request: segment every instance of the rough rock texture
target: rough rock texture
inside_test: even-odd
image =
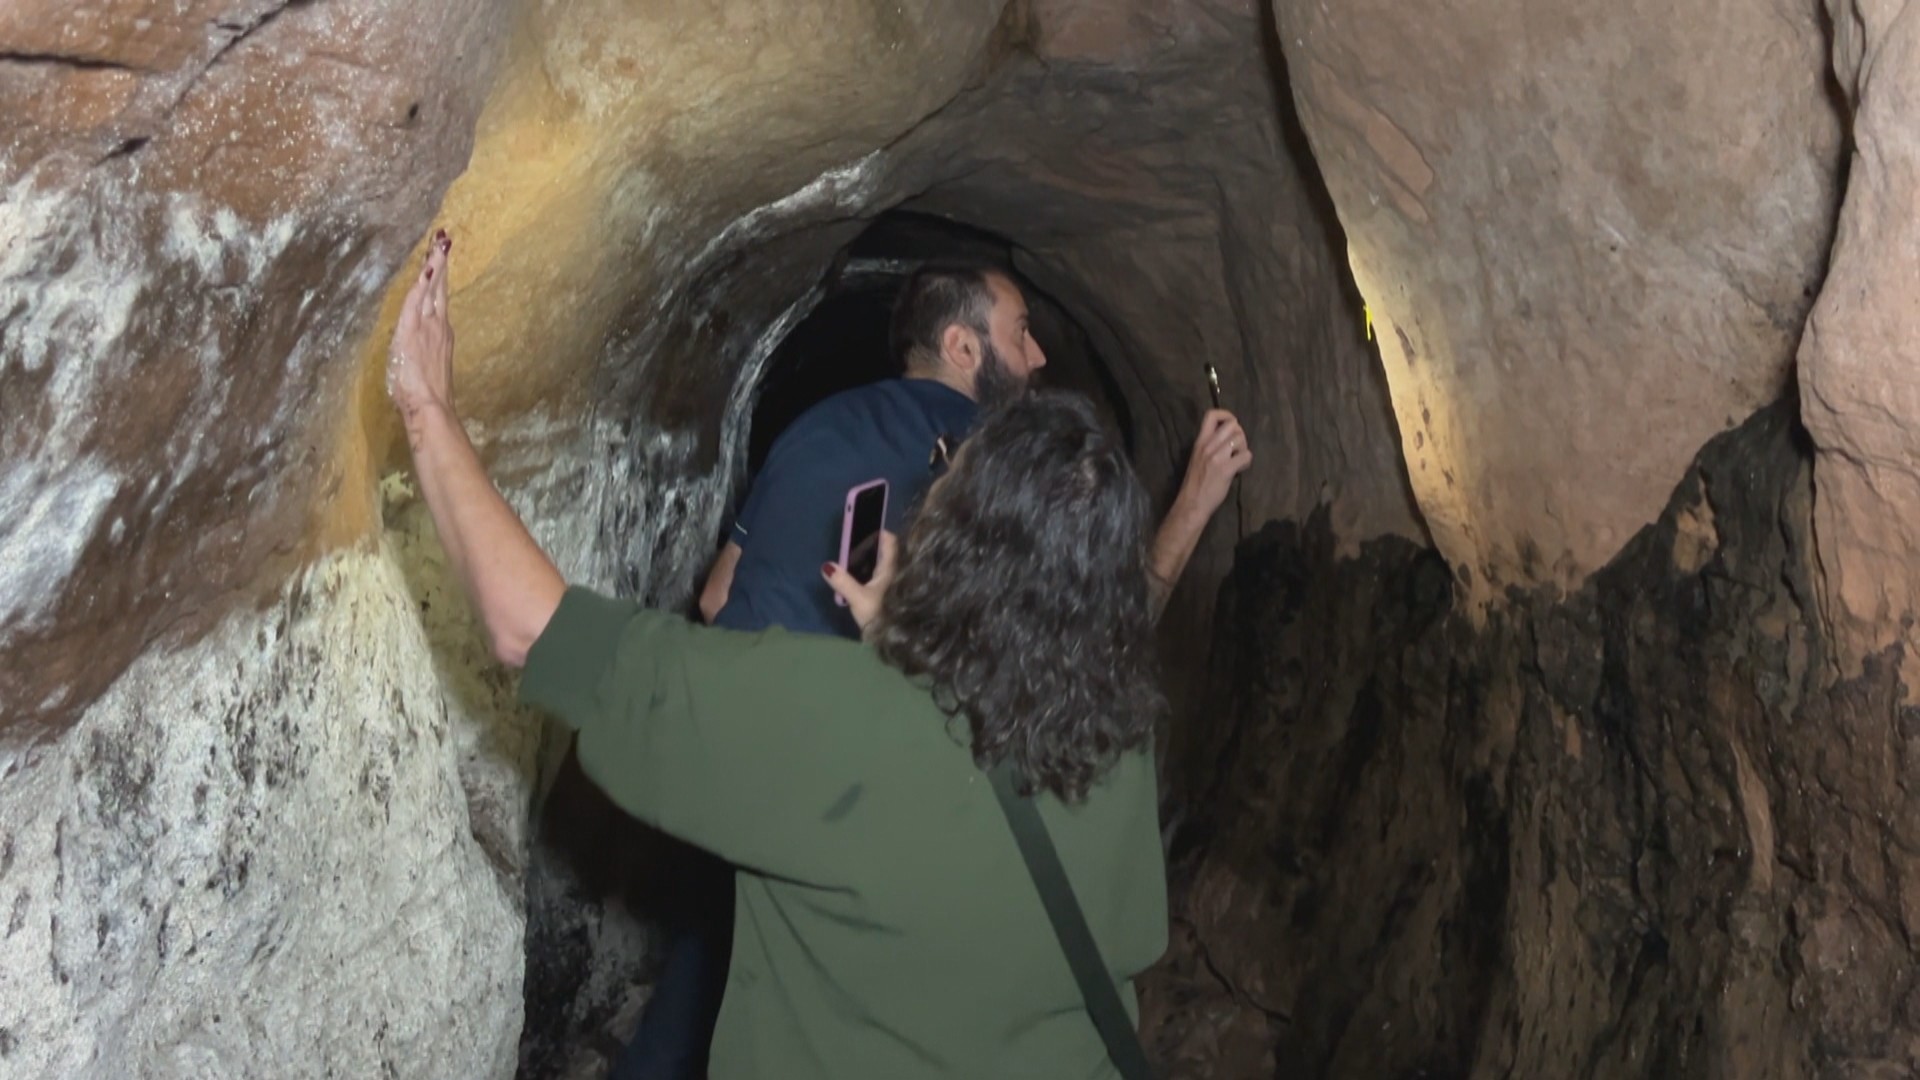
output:
[[[269,611],[234,613],[188,650],[154,652],[131,667],[60,742],[5,760],[0,866],[0,1075],[11,1077],[134,1077],[503,1076],[512,1068],[519,1023],[521,900],[509,849],[485,842],[458,763],[476,733],[448,710],[409,587],[387,552],[345,552],[305,573]],[[510,830],[523,812],[487,823]]]
[[[1324,523],[1273,526],[1246,543],[1222,593],[1211,746],[1172,769],[1192,809],[1173,835],[1177,945],[1149,997],[1158,1046],[1178,1076],[1898,1077],[1920,1070],[1914,936],[1920,930],[1919,727],[1884,655],[1855,679],[1827,687],[1816,678],[1825,653],[1814,603],[1810,466],[1789,402],[1710,444],[1657,521],[1565,603],[1536,591],[1478,629],[1452,606],[1446,564],[1400,540],[1376,541],[1357,560],[1338,560]]]
[[[1384,395],[1328,202],[1265,45],[1261,14],[1242,5],[1204,1],[1132,6],[1077,2],[1036,2],[1021,46],[1036,62],[1014,63],[902,141],[897,153],[916,208],[942,211],[1010,238],[1027,256],[1022,266],[1081,320],[1152,432],[1141,461],[1154,480],[1174,479],[1207,396],[1204,363],[1220,369],[1226,406],[1243,413],[1262,469],[1234,507],[1243,529],[1274,517],[1301,518],[1331,502],[1339,535],[1353,541],[1386,533],[1420,536]],[[949,163],[963,153],[972,159],[960,170]]]
[[[1413,486],[1436,544],[1482,603],[1510,584],[1572,587],[1614,556],[1659,507],[1702,443],[1779,395],[1825,263],[1841,163],[1841,122],[1826,85],[1825,38],[1814,6],[1777,0],[1678,5],[1642,0],[1614,4],[1275,0],[1277,27],[1302,119],[1350,240],[1353,273],[1372,310]]]
[[[1856,147],[1828,281],[1810,318],[1799,367],[1805,421],[1817,446],[1816,503],[1823,605],[1840,663],[1849,674],[1892,641],[1903,641],[1909,654],[1917,643],[1914,615],[1920,608],[1920,575],[1914,558],[1913,523],[1920,518],[1920,378],[1912,361],[1920,332],[1920,270],[1913,256],[1920,239],[1920,58],[1920,5],[1903,2],[1836,2],[1828,5],[1834,30],[1833,68],[1852,108],[1852,133]]]
[[[517,1031],[522,897],[510,838],[524,818],[524,800],[486,802],[488,773],[526,767],[511,754],[474,766],[475,732],[437,683],[421,622],[389,548],[346,547],[312,564],[314,506],[340,475],[325,437],[349,403],[349,356],[384,286],[465,157],[492,63],[501,4],[324,2],[10,4],[0,15],[0,751],[0,1076],[479,1076],[511,1069]]]
[[[367,1],[309,4],[252,1],[168,6],[134,3],[11,3],[0,17],[0,403],[0,642],[9,654],[0,682],[13,738],[24,722],[52,728],[66,723],[160,635],[204,633],[276,558],[283,578],[303,543],[330,461],[317,436],[345,404],[339,357],[367,327],[367,311],[466,155],[492,55],[500,5]],[[426,56],[409,43],[425,37],[445,44]]]

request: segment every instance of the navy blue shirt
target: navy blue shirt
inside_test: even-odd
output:
[[[930,458],[939,437],[953,442],[967,435],[977,415],[977,404],[960,392],[934,380],[899,377],[836,394],[800,415],[775,441],[731,532],[742,551],[726,603],[713,622],[718,626],[751,632],[777,626],[792,631],[858,637],[860,633],[848,610],[839,606],[819,570],[823,563],[838,560],[843,514],[849,489],[881,477],[889,482],[885,527],[898,534],[906,515],[931,481]]]

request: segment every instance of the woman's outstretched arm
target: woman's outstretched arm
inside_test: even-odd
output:
[[[407,296],[392,340],[386,386],[402,416],[414,462],[416,476],[448,558],[479,614],[496,658],[511,667],[523,667],[529,649],[546,627],[565,592],[565,580],[485,474],[485,470],[454,409],[452,393],[453,332],[447,314],[447,269],[452,239],[437,231],[424,266]]]
[[[1153,617],[1157,622],[1198,544],[1200,537],[1229,492],[1234,479],[1251,465],[1252,454],[1241,425],[1231,413],[1216,408],[1203,417],[1183,484],[1173,506],[1157,532],[1148,557]]]

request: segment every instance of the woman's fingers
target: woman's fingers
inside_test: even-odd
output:
[[[1216,456],[1224,454],[1231,456],[1247,448],[1244,433],[1237,422],[1230,421],[1215,432],[1210,442],[1210,449]]]
[[[446,384],[452,337],[446,309],[448,291],[446,267],[452,241],[443,230],[437,230],[428,244],[426,254],[402,304],[390,348],[387,375],[388,392],[403,409],[433,398],[446,398],[451,390]]]
[[[1244,433],[1238,421],[1231,413],[1224,410],[1211,410],[1204,416],[1198,442],[1203,452],[1212,454],[1231,446],[1245,444]]]
[[[832,590],[844,600],[857,625],[864,629],[871,618],[871,614],[876,605],[872,603],[869,595],[871,586],[861,584],[844,568],[832,562],[822,565],[822,573]]]
[[[428,264],[433,276],[431,287],[435,315],[443,317],[447,314],[448,282],[447,266],[450,260],[451,238],[444,230],[439,230],[429,252]]]
[[[870,584],[875,589],[883,592],[892,579],[895,570],[898,547],[897,537],[889,531],[883,530],[879,538],[879,551],[874,575]]]
[[[879,551],[873,576],[868,583],[861,583],[843,567],[831,562],[822,565],[822,574],[832,590],[847,602],[848,608],[858,626],[864,630],[877,615],[884,595],[894,573],[898,539],[892,533],[883,530],[880,535]]]

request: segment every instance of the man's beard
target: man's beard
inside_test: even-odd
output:
[[[982,336],[984,347],[982,361],[975,380],[975,398],[982,411],[989,411],[1015,399],[1028,389],[1028,383],[1014,374],[1004,361],[990,340]]]

